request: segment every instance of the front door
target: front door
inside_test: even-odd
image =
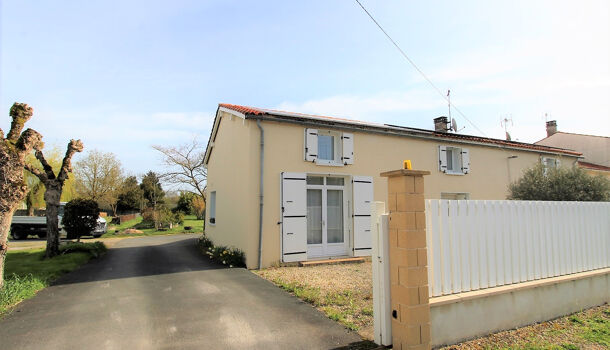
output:
[[[315,176],[307,176],[307,254],[309,258],[347,255],[348,242],[348,238],[346,234],[346,211],[345,180],[341,177],[337,177]]]

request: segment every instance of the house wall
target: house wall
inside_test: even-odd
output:
[[[216,224],[209,224],[209,202],[206,212],[206,222],[205,231],[208,237],[217,245],[223,245],[232,246],[243,250],[246,254],[248,267],[253,268],[257,267],[258,253],[258,219],[259,143],[259,132],[255,123],[233,116],[224,112],[220,112],[220,124],[208,165],[206,197],[210,198],[210,191],[216,191]]]
[[[610,166],[610,137],[575,134],[560,132],[558,132],[536,143],[536,144],[575,150],[582,153],[586,162],[588,162],[605,166]]]
[[[349,131],[354,134],[354,164],[345,166],[324,166],[304,161],[304,126],[296,124],[262,121],[265,132],[265,159],[263,241],[263,267],[269,266],[280,261],[281,255],[280,210],[280,172],[297,172],[372,176],[374,180],[374,201],[387,201],[387,179],[378,176],[382,172],[401,168],[404,159],[411,159],[414,168],[433,172],[426,179],[425,198],[440,199],[442,192],[465,192],[470,194],[470,199],[506,199],[508,183],[517,179],[525,169],[539,162],[541,153],[516,150],[505,150],[495,147],[395,136]],[[258,261],[258,215],[259,131],[254,120],[244,120],[221,112],[222,121],[208,165],[208,191],[217,190],[217,225],[206,224],[206,232],[216,244],[231,245],[246,251],[248,268],[256,268]],[[438,148],[441,144],[446,146],[467,147],[470,151],[470,173],[465,175],[449,175],[438,171]],[[562,166],[571,166],[577,158],[560,156]],[[518,156],[512,160],[508,156]]]
[[[280,228],[280,175],[282,171],[295,172],[341,174],[372,176],[374,180],[374,201],[387,201],[387,179],[379,176],[380,172],[393,170],[401,168],[404,159],[411,159],[414,169],[429,170],[432,174],[426,177],[425,198],[439,199],[442,192],[470,192],[470,199],[506,199],[508,182],[518,179],[524,170],[540,161],[540,154],[534,152],[511,150],[504,150],[494,147],[403,137],[349,131],[354,133],[354,164],[345,166],[324,166],[304,161],[304,125],[264,121],[262,124],[265,130],[265,212],[263,226],[264,242],[263,265],[268,266],[279,261],[281,253]],[[470,149],[470,173],[465,175],[448,175],[438,170],[438,148],[440,144],[449,146],[466,147]],[[577,159],[573,157],[562,157],[561,166],[571,166]],[[507,159],[515,154],[517,158]]]

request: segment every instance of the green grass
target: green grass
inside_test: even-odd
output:
[[[164,235],[182,233],[199,233],[203,232],[203,226],[204,220],[197,220],[195,215],[186,215],[184,221],[184,223],[167,230],[158,230],[143,223],[141,217],[125,222],[120,225],[109,224],[107,233],[102,236],[104,238],[131,236],[143,236]],[[125,234],[124,231],[131,228],[142,231],[142,233]],[[184,230],[185,226],[193,227],[189,230]],[[110,217],[106,219],[110,222],[112,218]],[[114,232],[118,229],[118,233]]]
[[[310,287],[306,285],[292,282],[288,283],[283,280],[278,278],[271,281],[281,288],[293,294],[300,299],[317,307],[325,313],[327,317],[342,324],[351,330],[358,331],[359,327],[354,321],[359,313],[364,313],[368,315],[372,315],[372,309],[361,310],[361,307],[352,292],[347,290],[339,292],[322,293],[319,288]]]
[[[62,254],[50,259],[44,259],[44,248],[36,249],[13,251],[8,252],[5,263],[5,284],[0,293],[0,317],[21,301],[32,297],[40,290],[46,287],[54,280],[60,276],[75,269],[81,265],[89,261],[92,257],[101,255],[107,249],[101,242],[71,244],[61,246]]]

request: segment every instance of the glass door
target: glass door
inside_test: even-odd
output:
[[[344,179],[335,177],[307,176],[307,227],[308,257],[313,258],[331,256],[341,256],[347,254],[347,243],[345,225],[345,212]]]

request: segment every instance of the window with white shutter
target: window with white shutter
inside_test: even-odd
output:
[[[373,178],[368,176],[353,176],[353,196],[354,242],[353,246],[354,252],[354,256],[370,256],[372,248],[371,213],[371,207],[373,200]]]
[[[314,162],[318,165],[342,166],[354,163],[354,135],[350,133],[342,133],[337,131],[313,129],[306,128],[304,142],[304,160],[310,162]]]
[[[468,174],[470,171],[470,162],[469,151],[467,148],[463,148],[446,146],[439,146],[439,170],[447,174],[459,175]]]
[[[306,183],[306,174],[302,173],[287,173],[285,172],[281,174],[282,188],[281,194],[282,226],[282,254],[284,262],[291,262],[307,260],[307,206]]]
[[[350,133],[343,133],[341,138],[342,140],[342,161],[344,165],[353,164],[354,164],[354,135]]]
[[[316,161],[318,152],[318,129],[311,129],[305,128],[305,161],[314,162]]]

